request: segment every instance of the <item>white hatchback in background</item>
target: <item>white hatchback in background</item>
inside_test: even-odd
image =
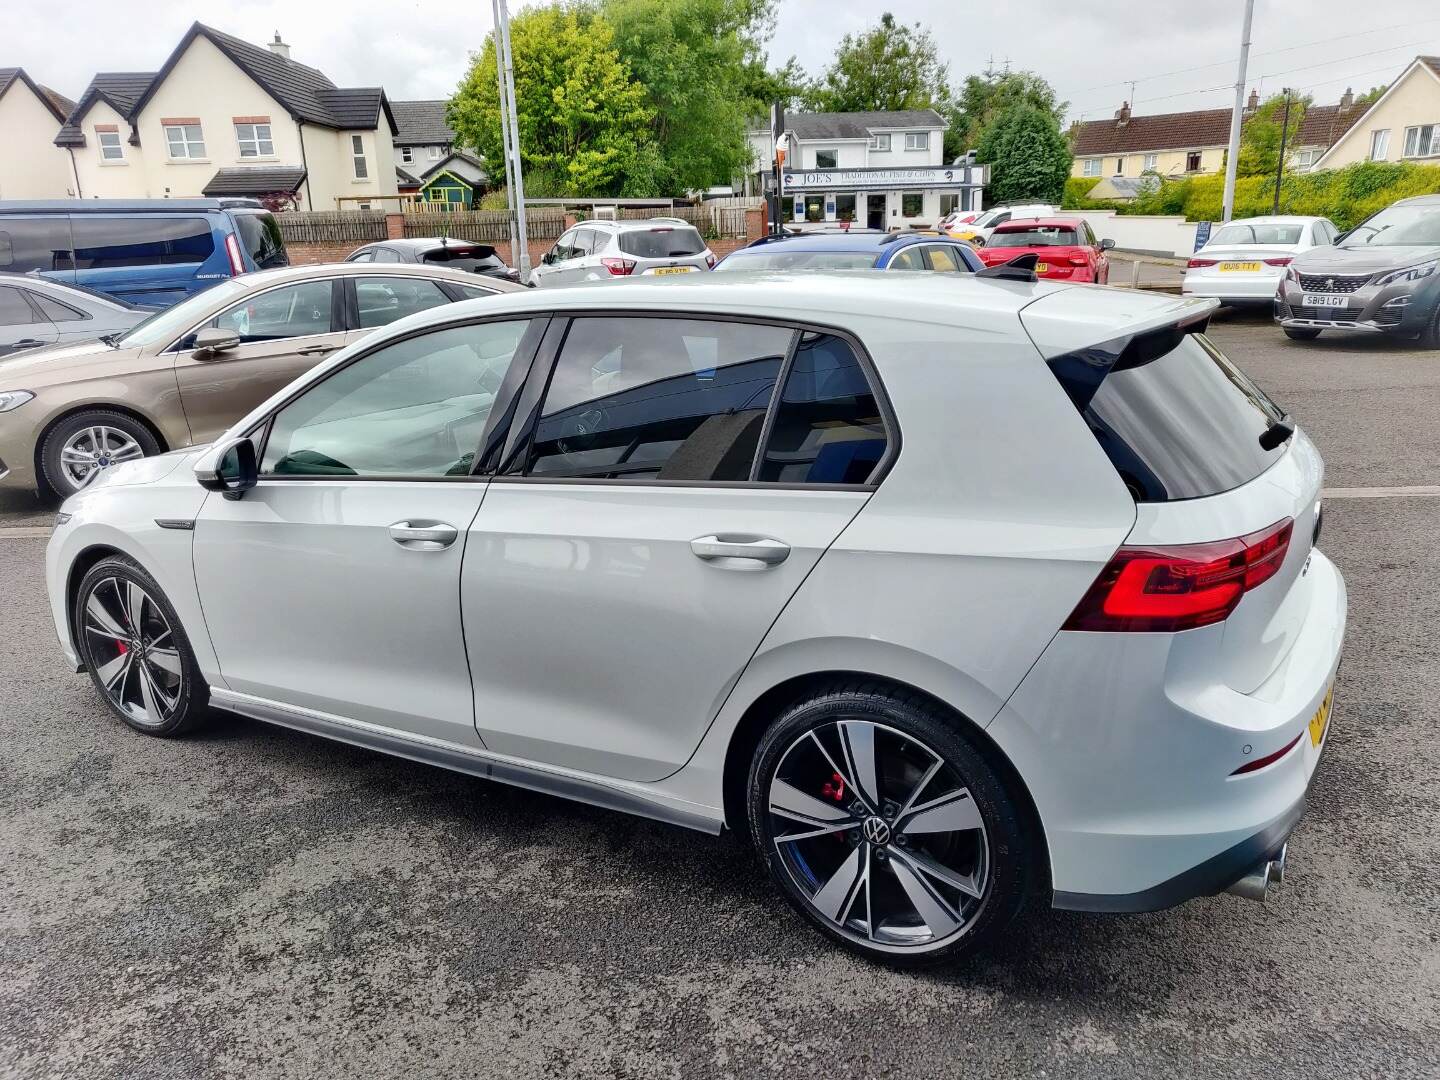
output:
[[[682,219],[662,217],[635,221],[587,221],[565,232],[531,272],[530,284],[541,287],[620,278],[677,275],[707,271],[713,268],[717,260],[696,228]]]
[[[1296,255],[1312,247],[1333,245],[1339,231],[1328,219],[1308,216],[1264,216],[1233,221],[1216,229],[1207,243],[1190,258],[1182,284],[1182,295],[1217,299],[1231,305],[1271,305],[1288,266]]]
[[[1053,217],[1059,212],[1057,207],[1049,204],[1017,204],[1019,205],[994,207],[984,211],[967,223],[958,223],[945,230],[953,238],[986,243],[996,227],[1015,219]]]

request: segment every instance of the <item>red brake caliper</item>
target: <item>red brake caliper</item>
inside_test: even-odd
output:
[[[842,802],[844,798],[845,788],[844,780],[839,773],[832,773],[832,779],[822,786],[822,796],[829,798],[838,803]]]
[[[129,652],[128,645],[123,641],[119,639],[116,639],[116,646],[120,655],[124,655]]]

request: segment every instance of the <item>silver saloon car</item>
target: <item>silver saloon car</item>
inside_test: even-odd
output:
[[[0,357],[33,348],[54,345],[66,345],[89,341],[126,330],[151,314],[124,301],[80,287],[30,275],[0,274]]]

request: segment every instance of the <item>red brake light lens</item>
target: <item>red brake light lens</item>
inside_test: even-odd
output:
[[[1217,265],[1218,260],[1207,258],[1191,258],[1187,264],[1187,268],[1194,268],[1207,267]]]
[[[612,276],[627,276],[632,273],[636,265],[636,260],[607,257],[600,260],[602,264]]]
[[[1201,544],[1147,548],[1123,547],[1112,558],[1065,623],[1062,629],[1109,632],[1178,632],[1223,621],[1235,610],[1244,594],[1275,575],[1284,560],[1294,523],[1288,518],[1268,528],[1237,539]]]
[[[1280,257],[1270,258],[1263,260],[1266,265],[1280,267],[1288,266],[1292,262],[1293,256]]]
[[[718,261],[716,257],[713,253],[707,252],[706,257],[706,261],[709,268],[713,269]]]
[[[1088,265],[1089,260],[1087,256],[1082,254],[1068,256],[1068,262],[1074,266],[1084,266]]]
[[[233,232],[225,236],[225,245],[230,264],[232,275],[244,274],[245,270],[237,238]]]

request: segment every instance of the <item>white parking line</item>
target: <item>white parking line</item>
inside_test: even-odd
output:
[[[1440,486],[1430,485],[1395,487],[1328,488],[1322,490],[1322,498],[1331,499],[1363,499],[1420,497],[1440,497]]]
[[[19,526],[17,527],[0,527],[0,539],[19,539],[48,537],[52,531],[51,526]]]

